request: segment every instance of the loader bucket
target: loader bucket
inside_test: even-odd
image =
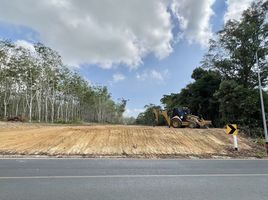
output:
[[[202,119],[199,123],[201,124],[199,124],[201,128],[207,128],[211,126],[212,126],[212,122],[208,120],[204,120]]]

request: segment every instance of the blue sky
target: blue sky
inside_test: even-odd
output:
[[[72,0],[59,0],[39,1],[27,0],[23,2],[16,0],[10,1],[4,0],[0,10],[0,38],[10,39],[14,41],[26,41],[31,44],[39,41],[59,51],[66,63],[70,65],[92,84],[108,86],[114,100],[121,98],[128,99],[126,116],[136,116],[143,109],[144,105],[151,103],[160,105],[160,99],[164,94],[177,93],[190,82],[193,69],[199,66],[203,56],[206,52],[208,41],[217,31],[223,27],[225,21],[232,18],[238,19],[243,9],[247,7],[252,0],[237,1],[233,0],[169,0],[151,0],[146,3],[140,0],[134,2],[117,0],[120,4],[107,6],[107,2],[90,4],[85,1],[80,4]],[[35,11],[28,11],[33,7]],[[138,15],[135,9],[140,12]]]

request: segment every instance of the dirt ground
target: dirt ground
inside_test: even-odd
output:
[[[250,139],[245,137],[241,134],[238,136],[239,140],[239,151],[235,152],[232,147],[232,136],[226,135],[223,129],[187,129],[189,128],[178,129],[163,127],[132,126],[114,125],[69,126],[63,125],[47,125],[15,123],[10,123],[0,122],[0,155],[35,155],[58,156],[72,156],[95,157],[109,156],[116,157],[146,157],[155,158],[194,157],[202,158],[211,157],[260,157],[263,149],[256,144]]]

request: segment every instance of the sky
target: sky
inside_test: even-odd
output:
[[[199,66],[202,59],[207,50],[209,40],[214,37],[216,32],[222,28],[228,19],[240,19],[242,11],[246,9],[254,0],[133,0],[25,0],[1,0],[0,15],[0,39],[9,39],[27,48],[31,48],[32,44],[36,42],[41,42],[57,51],[62,55],[63,61],[73,69],[78,72],[92,85],[108,86],[114,101],[123,98],[128,100],[125,116],[136,116],[144,110],[144,106],[151,103],[159,105],[161,97],[165,94],[178,93],[184,87],[191,82],[191,74],[194,69]]]

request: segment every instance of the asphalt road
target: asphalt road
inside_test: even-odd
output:
[[[144,160],[98,159],[0,159],[0,200],[87,200],[127,200],[131,199],[162,200],[216,200],[220,199],[225,200],[268,200],[268,160]]]

